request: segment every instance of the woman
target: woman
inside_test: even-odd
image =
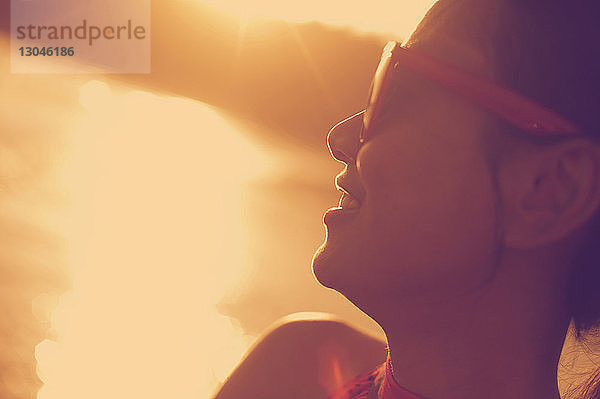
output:
[[[291,398],[327,396],[331,398],[436,399],[560,398],[556,376],[559,357],[571,320],[579,337],[596,328],[600,319],[598,254],[594,240],[598,238],[600,197],[599,92],[600,51],[595,41],[598,36],[593,1],[439,0],[402,48],[393,42],[386,48],[377,72],[367,109],[335,126],[327,137],[333,157],[346,165],[336,182],[343,194],[339,206],[325,213],[327,239],[313,259],[313,272],[320,283],[339,292],[376,321],[386,331],[388,359],[382,358],[377,341],[348,333],[344,324],[332,322],[285,324],[266,335],[230,378],[216,398]],[[352,367],[364,366],[362,374],[334,392],[319,392],[317,388],[300,392],[297,384],[316,387],[314,347],[335,339],[357,354]],[[593,387],[578,397],[600,398]],[[363,352],[368,347],[377,354],[370,357]]]

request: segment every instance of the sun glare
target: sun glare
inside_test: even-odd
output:
[[[243,262],[243,217],[240,204],[243,183],[263,172],[265,156],[237,133],[212,108],[191,100],[164,97],[141,91],[116,90],[103,82],[91,81],[80,88],[80,103],[85,110],[71,127],[71,140],[62,176],[69,203],[68,224],[65,228],[73,289],[62,297],[52,316],[52,324],[60,340],[45,340],[36,347],[38,373],[44,384],[38,395],[38,399],[103,398],[128,399],[197,398],[208,397],[241,357],[251,341],[230,320],[216,312],[215,305],[229,286],[238,278]]]
[[[367,2],[350,2],[339,0],[324,1],[320,0],[308,0],[292,2],[273,0],[255,0],[251,2],[244,0],[198,0],[227,11],[245,20],[249,20],[257,18],[272,18],[298,22],[316,21],[341,26],[347,26],[360,31],[397,36],[397,38],[406,38],[435,0],[403,0],[399,1],[385,0],[378,0]]]

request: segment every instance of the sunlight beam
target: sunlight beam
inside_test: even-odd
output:
[[[308,48],[294,25],[286,24],[289,28],[294,39],[300,48],[303,56],[305,59],[311,72],[314,76],[319,87],[325,95],[326,100],[337,113],[342,113],[342,105],[337,101],[335,96],[317,65]]]

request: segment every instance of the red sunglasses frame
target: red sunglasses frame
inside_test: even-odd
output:
[[[495,114],[518,128],[531,134],[541,136],[579,134],[583,133],[576,125],[557,113],[529,99],[518,93],[498,85],[482,77],[465,72],[452,65],[411,48],[403,48],[398,42],[390,41],[385,47],[379,64],[372,82],[367,106],[363,116],[363,124],[360,134],[360,143],[366,142],[375,128],[385,100],[400,67],[405,67],[459,94],[465,98]]]

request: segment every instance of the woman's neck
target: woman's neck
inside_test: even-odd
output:
[[[560,398],[557,385],[556,370],[569,320],[565,307],[562,287],[555,287],[542,277],[530,276],[538,279],[535,284],[526,275],[527,283],[520,286],[509,282],[522,281],[527,270],[521,269],[519,279],[501,275],[480,291],[445,303],[401,306],[395,317],[382,324],[387,336],[394,378],[402,386],[426,399],[513,399],[524,398],[556,399]]]

